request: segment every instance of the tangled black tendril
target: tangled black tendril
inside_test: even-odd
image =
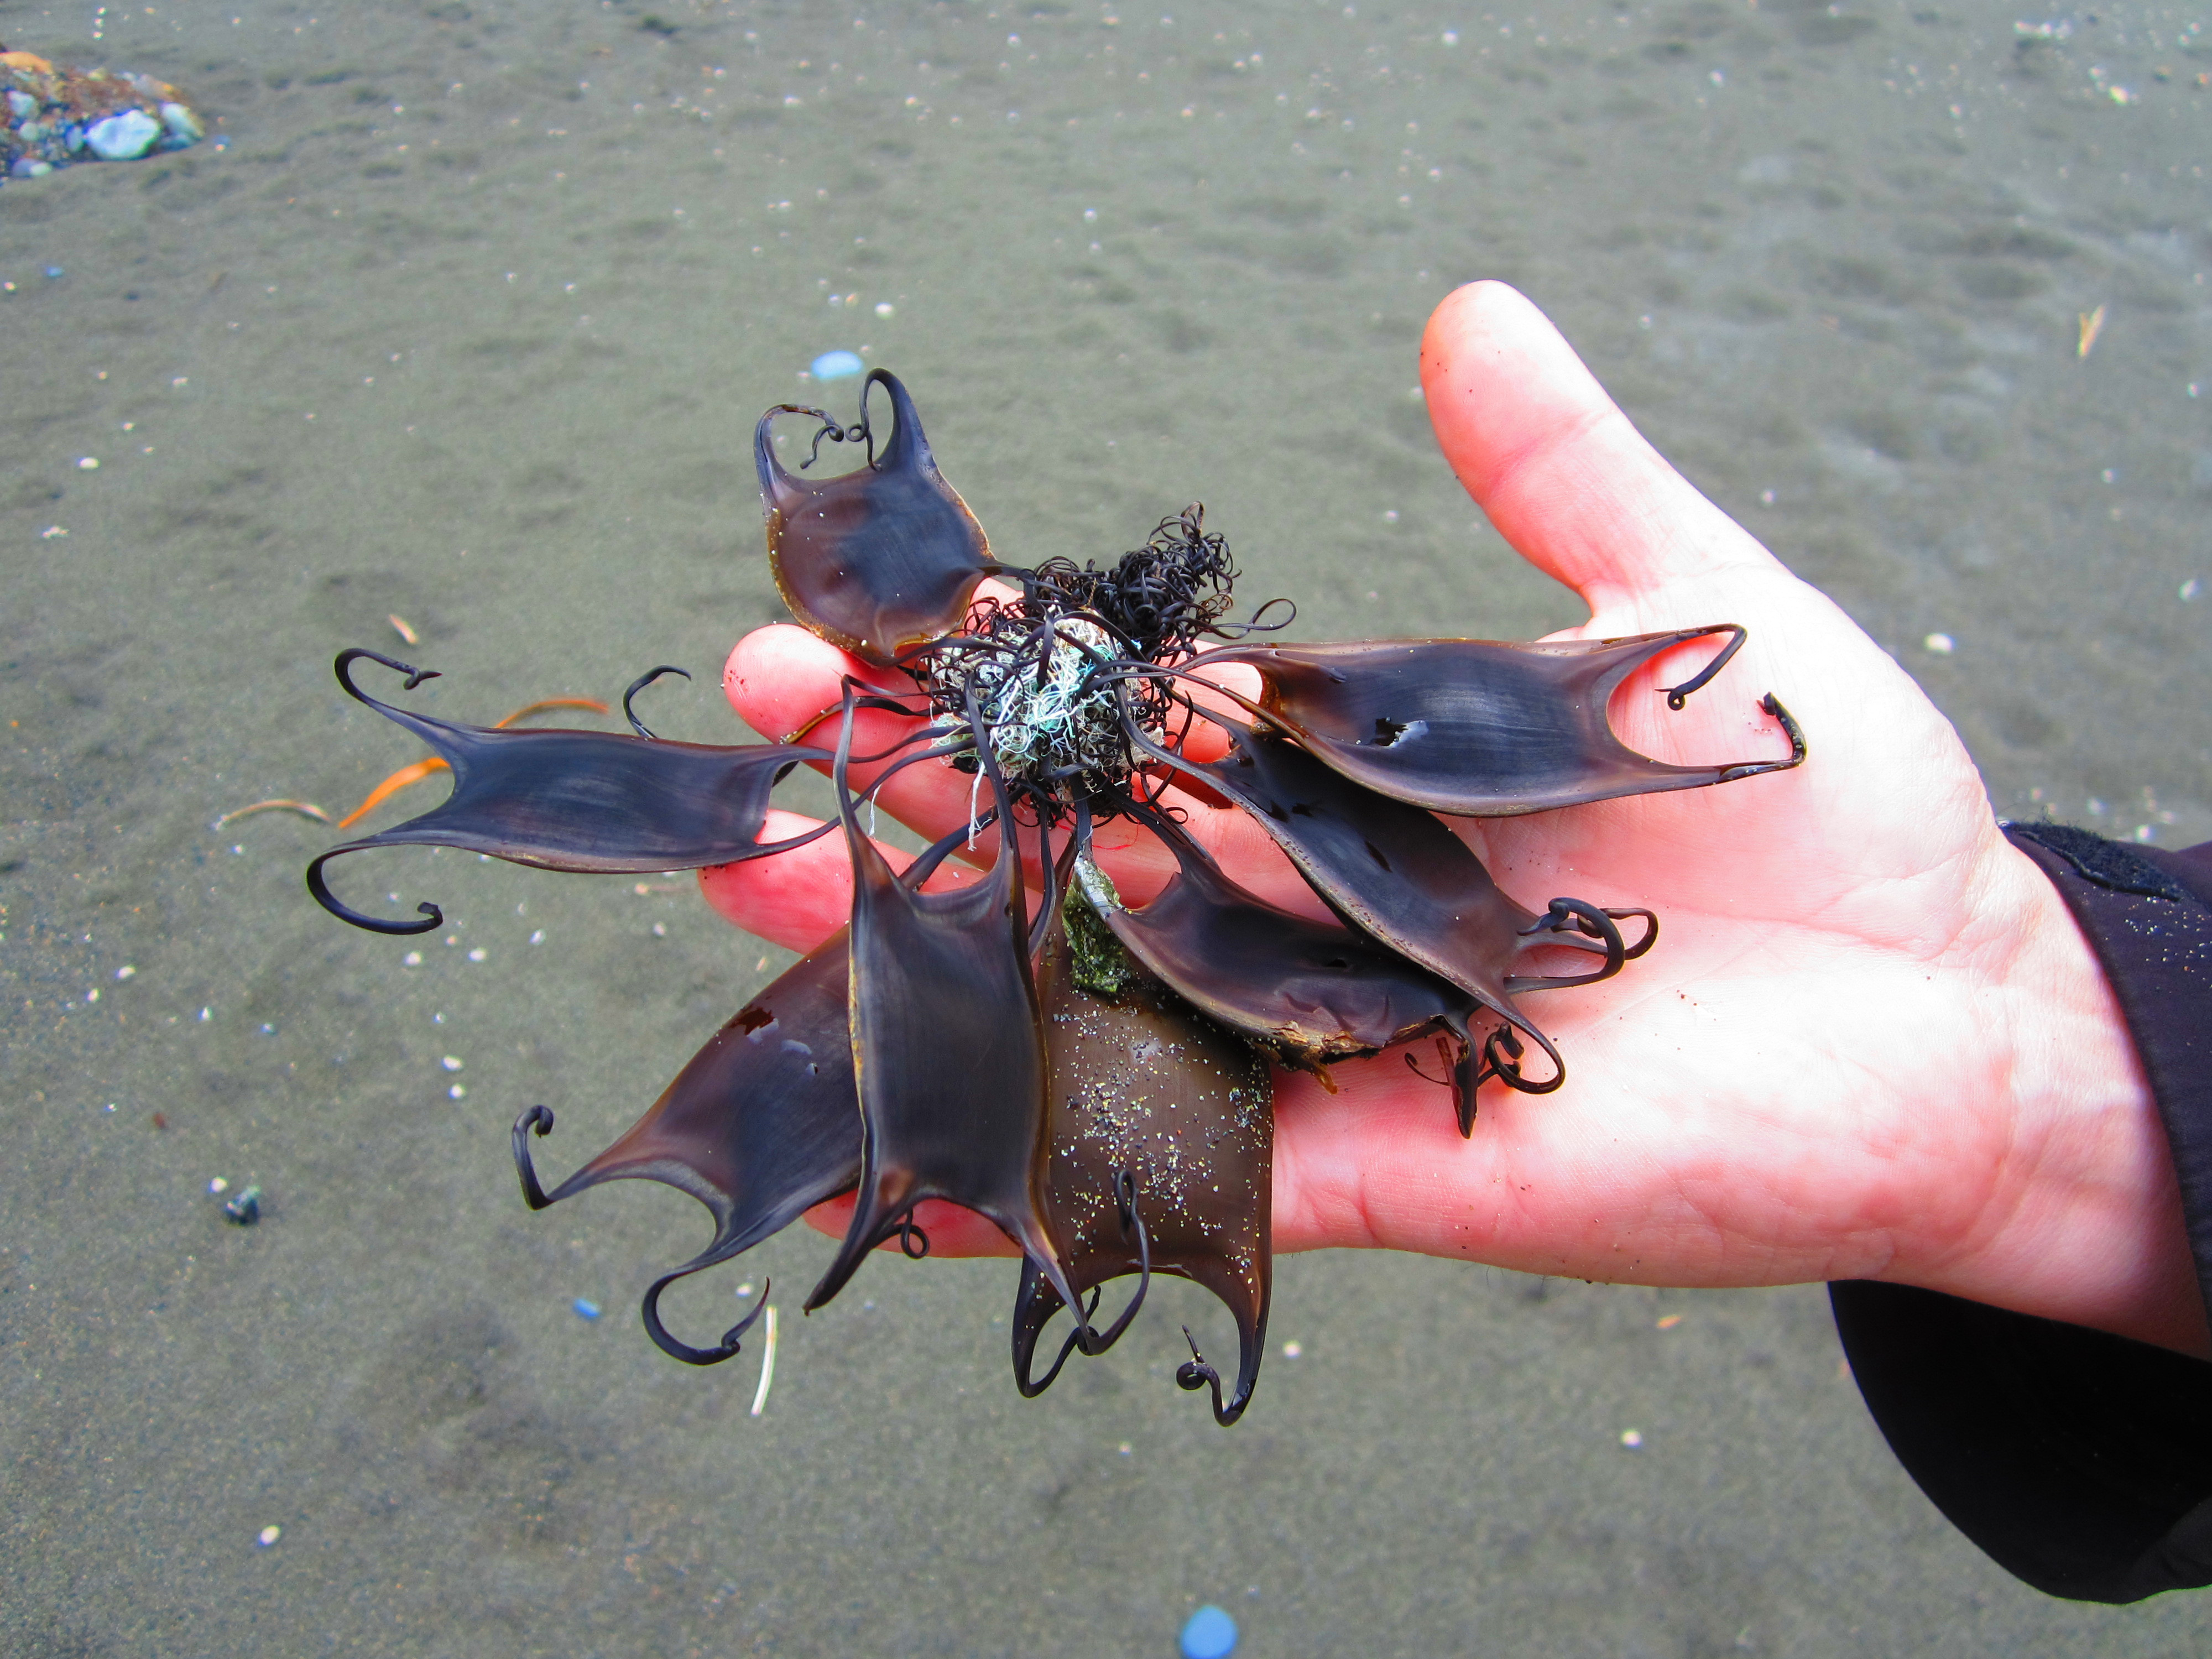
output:
[[[1206,636],[1231,640],[1287,625],[1296,613],[1289,600],[1271,600],[1245,623],[1227,623],[1237,570],[1223,537],[1205,530],[1202,504],[1162,520],[1145,545],[1123,554],[1110,569],[1056,556],[1032,569],[1003,568],[1023,592],[1018,600],[983,598],[972,607],[961,630],[917,651],[905,664],[929,697],[936,717],[956,726],[967,724],[972,707],[986,711],[975,740],[990,744],[1024,817],[1057,825],[1080,799],[1101,819],[1118,815],[1124,786],[1140,762],[1133,729],[1161,742],[1185,700],[1170,675],[1154,672],[1188,658]],[[952,763],[970,772],[981,763],[972,750]]]

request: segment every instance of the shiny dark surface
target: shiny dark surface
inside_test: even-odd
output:
[[[1081,870],[1085,891],[1107,926],[1145,968],[1211,1018],[1269,1046],[1285,1063],[1326,1076],[1329,1060],[1374,1053],[1438,1024],[1464,1037],[1480,1000],[1362,933],[1280,909],[1237,886],[1200,848],[1177,836],[1168,842],[1178,858],[1179,873],[1141,908],[1123,907],[1100,872]]]
[[[865,832],[840,781],[841,808],[854,875],[849,1009],[864,1143],[857,1204],[839,1252],[807,1299],[810,1311],[835,1297],[874,1247],[902,1231],[915,1207],[927,1199],[946,1199],[989,1218],[1068,1296],[1042,1212],[1045,1158],[1045,1055],[1030,962],[1018,859],[1002,854],[984,879],[945,893],[917,893],[902,880]]]
[[[319,871],[343,854],[402,845],[453,848],[549,870],[600,874],[665,872],[740,861],[772,850],[758,842],[774,785],[798,762],[829,758],[826,751],[771,744],[721,747],[588,730],[489,727],[456,724],[385,702],[361,690],[348,673],[354,659],[370,654],[350,650],[337,661],[340,683],[352,696],[423,739],[449,766],[453,791],[441,805],[395,827],[326,849],[310,868],[309,882],[319,901],[331,904]],[[425,932],[440,924],[434,908],[427,923],[397,924],[352,919],[380,932]]]
[[[884,386],[896,422],[888,437],[879,437],[872,460],[841,476],[813,480],[786,468],[775,453],[773,428],[780,413],[796,413],[789,404],[763,416],[755,433],[755,460],[767,511],[769,553],[778,588],[794,614],[823,637],[872,663],[889,664],[905,647],[949,632],[965,611],[969,596],[991,564],[985,532],[938,469],[910,396],[896,376],[878,368],[866,384]]]
[[[736,1256],[782,1230],[811,1206],[852,1188],[860,1173],[860,1136],[847,1011],[850,952],[842,932],[759,993],[698,1051],[642,1116],[609,1146],[546,1194],[532,1194],[533,1208],[552,1204],[606,1182],[633,1177],[660,1182],[696,1198],[712,1214],[715,1232],[706,1248],[654,1286]]]
[[[1263,676],[1262,705],[1310,750],[1344,775],[1382,793],[1438,811],[1468,816],[1510,816],[1621,796],[1701,787],[1745,775],[1743,758],[1700,767],[1663,763],[1631,750],[1613,733],[1607,704],[1625,678],[1660,653],[1716,630],[1683,629],[1624,640],[1522,643],[1470,640],[1386,641],[1224,647],[1193,665],[1200,673],[1207,662],[1249,662]],[[1741,695],[1733,684],[1706,695]]]
[[[1512,969],[1526,951],[1547,945],[1581,950],[1601,949],[1595,941],[1573,933],[1537,933],[1539,917],[1504,894],[1474,853],[1429,812],[1365,790],[1264,728],[1243,732],[1225,759],[1190,768],[1251,814],[1332,909],[1375,939],[1457,988],[1548,1049],[1549,1044],[1515,1001]]]
[[[1125,1171],[1133,1181],[1133,1206],[1147,1231],[1151,1272],[1189,1279],[1213,1293],[1234,1318],[1239,1352],[1224,1405],[1232,1417],[1249,1401],[1262,1357],[1273,1273],[1271,1241],[1273,1092],[1267,1068],[1245,1045],[1141,974],[1132,975],[1110,999],[1078,984],[1064,933],[1055,927],[1037,968],[1048,1059],[1048,1130],[1053,1146],[1047,1192],[1047,1218],[1072,1289],[1079,1296],[1139,1272],[1133,1231],[1123,1228],[1115,1184]],[[1039,1336],[1062,1299],[1032,1263],[1025,1263],[1012,1330],[1017,1378],[1030,1376]],[[1165,1333],[1154,1322],[1146,1331],[1155,1344]]]

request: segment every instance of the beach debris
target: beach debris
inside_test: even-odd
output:
[[[250,1185],[222,1205],[222,1212],[227,1220],[240,1227],[251,1227],[257,1224],[261,1218],[260,1201],[263,1191],[256,1185]]]
[[[755,1419],[762,1415],[774,1378],[778,1334],[776,1309],[771,1304],[765,1310],[766,1322],[761,1373],[750,1413]]]
[[[2079,313],[2078,321],[2079,326],[2077,354],[2079,359],[2086,360],[2091,352],[2105,322],[2106,308],[2102,303],[2090,312]]]
[[[290,811],[319,822],[329,823],[329,815],[325,810],[311,802],[289,798],[279,798],[258,801],[225,814],[216,820],[212,827],[220,829],[244,817],[267,811]]]
[[[1178,1644],[1182,1659],[1225,1659],[1235,1649],[1239,1636],[1236,1621],[1224,1609],[1208,1603],[1197,1608],[1182,1626]]]
[[[79,161],[131,160],[190,147],[205,136],[206,122],[176,88],[151,76],[131,72],[58,67],[41,57],[0,46],[0,179],[35,178]]]

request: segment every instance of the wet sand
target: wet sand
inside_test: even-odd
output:
[[[2202,526],[2212,485],[2203,181],[2212,46],[2184,12],[2124,5],[2023,37],[2007,7],[1695,3],[1636,8],[919,6],[284,5],[251,0],[212,14],[0,12],[10,46],[165,76],[220,118],[227,147],[0,186],[0,548],[3,546],[6,1079],[0,1101],[0,1649],[15,1655],[1163,1654],[1200,1601],[1234,1613],[1247,1655],[2185,1652],[2203,1603],[2085,1609],[2026,1590],[1953,1534],[1889,1457],[1844,1375],[1820,1289],[1701,1294],[1583,1285],[1376,1254],[1286,1258],[1255,1408],[1226,1433],[1170,1383],[1183,1317],[1220,1342],[1217,1310],[1169,1285],[1118,1350],[1024,1403],[1006,1376],[1012,1264],[878,1261],[823,1315],[795,1316],[831,1244],[799,1228],[671,1300],[684,1328],[711,1328],[735,1281],[775,1277],[786,1316],[774,1393],[756,1421],[752,1359],[703,1373],[665,1360],[636,1329],[636,1295],[706,1233],[689,1200],[634,1182],[532,1216],[515,1194],[506,1127],[522,1103],[556,1105],[556,1169],[606,1142],[784,957],[723,927],[688,884],[556,878],[449,853],[362,860],[348,890],[443,902],[447,933],[402,942],[339,927],[301,889],[325,827],[280,814],[210,828],[223,811],[274,795],[344,809],[413,750],[330,682],[332,653],[416,630],[426,708],[481,720],[536,696],[612,695],[655,662],[700,676],[653,695],[665,735],[737,741],[713,672],[738,633],[781,614],[762,555],[749,427],[827,349],[895,367],[922,398],[937,451],[1002,550],[1109,556],[1199,498],[1263,596],[1295,594],[1305,636],[1541,633],[1582,614],[1485,527],[1437,457],[1413,385],[1420,324],[1459,281],[1504,276],[1548,309],[1662,451],[1905,662],[1966,736],[1997,806],[2183,845],[2212,836],[2211,592]],[[214,1178],[266,1194],[258,1228],[225,1225]]]

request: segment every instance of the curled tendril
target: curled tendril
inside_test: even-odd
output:
[[[1732,636],[1729,643],[1694,676],[1674,687],[1662,689],[1669,710],[1679,712],[1685,708],[1687,698],[1711,680],[1743,646],[1747,637],[1747,630],[1741,625],[1728,624],[1711,631],[1729,633]]]
[[[1425,1082],[1448,1089],[1455,1087],[1451,1073],[1460,1058],[1454,1051],[1456,1042],[1449,1035],[1438,1032],[1434,1040],[1439,1063],[1444,1074],[1433,1077],[1423,1070],[1415,1052],[1410,1049],[1403,1056],[1408,1069]]]
[[[1017,1364],[1017,1387],[1025,1398],[1034,1398],[1050,1386],[1074,1352],[1094,1358],[1109,1351],[1128,1328],[1146,1298],[1152,1274],[1149,1234],[1136,1207],[1138,1184],[1134,1170],[1125,1167],[1116,1172],[1114,1188],[1121,1229],[1125,1239],[1133,1234],[1139,1256],[1139,1285],[1124,1310],[1104,1332],[1099,1332],[1092,1323],[1103,1297],[1103,1286],[1093,1286],[1086,1303],[1070,1310],[1076,1319],[1076,1327],[1063,1341],[1054,1360],[1041,1378],[1029,1378],[1023,1365]],[[1035,1281],[1025,1278],[1025,1287]]]
[[[659,1314],[659,1300],[667,1286],[696,1269],[688,1267],[661,1277],[648,1288],[641,1302],[641,1319],[649,1337],[665,1352],[683,1363],[702,1367],[720,1364],[739,1353],[741,1342],[768,1308],[771,1281],[764,1280],[754,1308],[739,1322],[727,1329],[714,1349],[695,1348],[668,1333]]]
[[[739,1352],[741,1342],[768,1306],[769,1284],[765,1280],[757,1304],[744,1318],[726,1330],[714,1348],[701,1349],[683,1342],[666,1329],[659,1312],[659,1297],[670,1285],[714,1263],[711,1259],[701,1259],[660,1277],[646,1291],[640,1304],[642,1322],[649,1337],[664,1352],[686,1364],[702,1367],[721,1363]],[[533,1164],[529,1148],[530,1136],[545,1137],[552,1132],[556,1121],[553,1111],[541,1103],[526,1109],[512,1125],[511,1145],[526,1205],[533,1211],[548,1207],[554,1200],[544,1192]]]
[[[1212,1412],[1218,1423],[1225,1428],[1240,1419],[1249,1403],[1249,1396],[1224,1404],[1221,1380],[1218,1370],[1204,1359],[1188,1326],[1182,1328],[1193,1358],[1179,1366],[1175,1376],[1178,1387],[1188,1393],[1211,1388]]]
[[[1098,1297],[1095,1293],[1090,1309],[1085,1311],[1069,1340],[1089,1358],[1106,1352],[1127,1330],[1146,1299],[1152,1273],[1149,1234],[1136,1207],[1138,1184],[1134,1170],[1126,1166],[1115,1173],[1115,1193],[1121,1228],[1125,1239],[1133,1234],[1139,1261],[1139,1285],[1127,1307],[1103,1334],[1093,1330],[1089,1321],[1097,1306]]]
[[[411,691],[427,680],[441,677],[441,671],[421,670],[380,653],[362,647],[350,647],[339,653],[334,662],[334,672],[345,692],[356,700],[372,707],[376,707],[376,701],[357,688],[351,678],[350,666],[355,661],[364,659],[372,660],[406,677],[401,690]]]
[[[675,674],[689,681],[691,678],[688,671],[672,665],[660,665],[648,671],[632,682],[623,694],[622,702],[625,716],[638,735],[649,740],[656,740],[656,734],[647,728],[635,714],[631,702],[635,696],[665,675]]]
[[[542,1139],[551,1133],[555,1126],[555,1113],[542,1103],[528,1107],[516,1120],[511,1130],[511,1146],[526,1206],[534,1211],[548,1207],[552,1200],[545,1194],[534,1168],[528,1143],[532,1133]]]
[[[1519,1063],[1525,1051],[1519,1030],[1511,1024],[1502,1024],[1486,1035],[1482,1045],[1482,1064],[1474,1079],[1476,1085],[1493,1077],[1516,1092],[1529,1094],[1549,1094],[1563,1085],[1565,1077],[1565,1065],[1555,1046],[1541,1032],[1531,1028],[1526,1029],[1553,1062],[1555,1071],[1550,1079],[1532,1082],[1525,1077]]]

